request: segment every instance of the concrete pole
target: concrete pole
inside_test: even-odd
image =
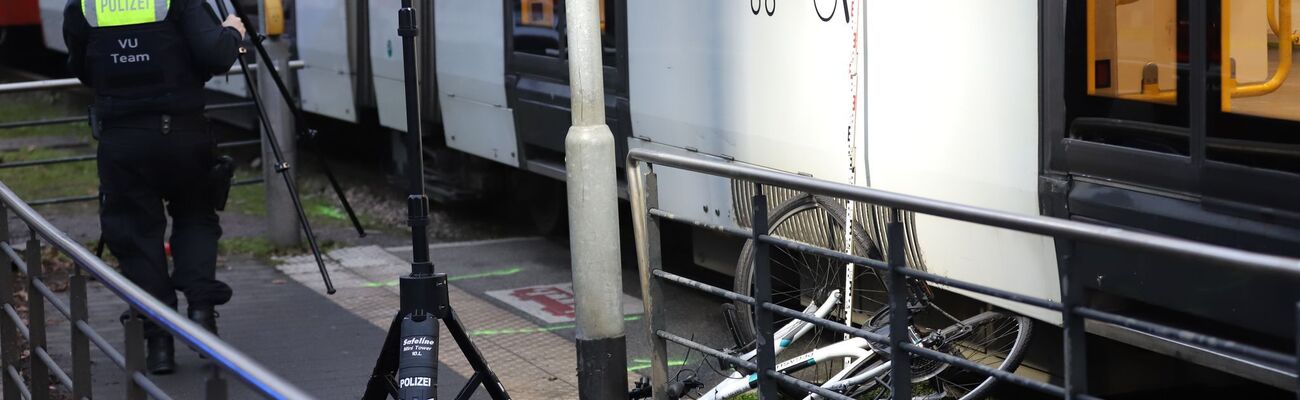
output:
[[[268,237],[274,246],[281,247],[292,247],[301,245],[300,225],[297,219],[297,214],[288,190],[284,185],[272,183],[282,181],[274,167],[275,158],[264,134],[262,140],[262,160],[267,206],[266,218]],[[267,116],[282,150],[284,161],[291,166],[290,173],[297,171],[295,129],[293,115],[274,83],[267,68],[257,68],[258,90],[263,100]],[[266,39],[263,43],[272,60],[258,60],[261,65],[273,64],[292,91],[294,75],[288,67],[289,55],[289,41],[276,37]],[[265,19],[266,12],[260,12],[259,31],[264,31],[267,25]],[[265,10],[264,0],[259,0],[259,10]],[[250,44],[249,51],[255,53],[254,49]]]
[[[615,147],[613,134],[605,123],[605,113],[599,21],[601,12],[598,0],[572,0],[566,3],[566,15],[573,124],[566,137],[567,191],[577,329],[576,334],[580,399],[608,399],[625,398],[627,393],[626,350],[621,300],[622,290],[617,199]]]

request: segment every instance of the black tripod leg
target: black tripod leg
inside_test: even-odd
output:
[[[469,400],[470,398],[476,390],[482,379],[482,374],[474,373],[469,378],[466,384],[454,399],[459,400]]]
[[[442,318],[445,326],[474,370],[474,376],[478,377],[490,397],[495,400],[507,400],[511,398],[495,374],[489,368],[481,353],[466,333],[454,310],[449,307],[446,317]],[[478,384],[472,376],[466,388],[468,391],[468,386]]]
[[[395,379],[397,374],[401,323],[402,317],[399,315],[394,317],[375,365],[363,396],[362,400],[383,400],[397,397],[397,387]]]
[[[258,111],[258,119],[262,127],[264,136],[276,159],[275,169],[283,178],[289,195],[291,199],[302,229],[305,235],[325,285],[327,294],[335,294],[335,290],[320,252],[319,246],[297,191],[297,187],[288,163],[284,162],[284,157],[266,113],[264,104],[251,73],[248,63],[241,54],[236,58],[240,65],[251,97]],[[229,13],[222,1],[216,1],[222,19],[228,17]]]
[[[337,180],[323,151],[316,144],[315,132],[306,127],[306,120],[300,104],[292,95],[261,41],[265,39],[256,31],[256,26],[249,25],[247,28],[251,38],[251,42],[262,60],[262,67],[267,69],[272,80],[291,111],[294,118],[299,137],[311,142],[319,157],[318,159],[334,191],[355,229],[360,237],[365,237],[366,233]],[[231,5],[235,15],[245,21],[250,20],[243,10],[232,0]],[[216,0],[220,2],[225,0]]]
[[[327,179],[354,227],[360,237],[365,237],[366,233],[362,225],[353,209],[327,160],[325,153],[316,142],[316,138],[312,137],[308,139],[311,143],[318,156],[319,163]]]

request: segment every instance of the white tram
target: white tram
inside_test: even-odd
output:
[[[795,0],[604,0],[603,34],[607,116],[621,155],[636,147],[687,153],[1016,213],[1047,215],[1160,233],[1273,254],[1300,257],[1300,81],[1291,58],[1299,42],[1300,9],[1287,0],[956,0],[928,1]],[[422,0],[422,57],[429,122],[442,137],[430,141],[437,156],[477,162],[449,162],[464,169],[522,171],[563,180],[563,142],[569,119],[563,0]],[[1173,325],[1197,327],[1262,346],[1291,351],[1300,282],[1231,273],[1208,266],[1080,244],[1073,248],[1072,266],[1082,272],[1099,306],[1148,312]],[[397,0],[299,0],[292,4],[297,57],[307,65],[297,76],[307,111],[354,123],[365,110],[377,110],[379,125],[404,129],[401,59],[396,32]],[[1040,297],[1058,299],[1058,244],[1045,238],[918,216],[910,221],[909,259],[935,273]],[[661,207],[679,215],[737,227],[749,216],[743,184],[667,171],[660,174]],[[1174,343],[1157,343],[1136,333],[1097,324],[1093,332],[1170,355],[1175,353],[1232,374],[1294,390],[1292,369],[1236,363],[1228,357]],[[1190,82],[1188,8],[1209,8],[1210,82]],[[699,231],[691,233],[695,262],[730,273],[738,245]],[[41,0],[49,47],[61,47],[55,12],[65,0]],[[987,300],[1050,324],[1059,323],[1059,314]],[[472,179],[441,193],[451,197],[482,187]],[[1206,135],[1196,134],[1190,122],[1198,114],[1207,115]],[[874,232],[870,207],[860,207],[857,220]],[[1206,110],[1190,109],[1193,94],[1210,98]]]

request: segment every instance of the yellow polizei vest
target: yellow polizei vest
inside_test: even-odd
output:
[[[95,28],[134,25],[151,23],[163,21],[166,17],[171,0],[81,0],[83,14],[90,26]]]

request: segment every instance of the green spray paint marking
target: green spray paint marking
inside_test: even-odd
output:
[[[448,281],[455,281],[495,277],[512,275],[523,271],[522,267],[514,267],[503,269],[472,274],[448,276]],[[399,280],[391,280],[382,282],[368,282],[363,286],[368,287],[394,287],[399,285]]]
[[[471,336],[490,336],[514,334],[525,334],[549,332],[571,329],[576,328],[576,325],[571,323],[565,323],[536,327],[513,328],[495,329],[484,329],[472,331],[468,334]],[[623,319],[628,322],[640,320],[642,316],[636,315],[627,316]]]
[[[323,216],[338,220],[346,220],[347,218],[346,214],[342,211],[337,208],[328,206],[321,205],[316,208],[316,213]]]
[[[651,363],[650,359],[638,358],[632,360],[631,365],[627,368],[627,372],[633,372],[649,368],[651,367]],[[668,360],[668,366],[673,367],[686,365],[686,360],[682,359]]]
[[[512,275],[523,271],[523,268],[518,267],[504,269],[473,274],[449,276],[447,281],[454,281],[474,279]]]

